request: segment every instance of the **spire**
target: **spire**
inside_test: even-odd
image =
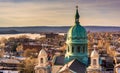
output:
[[[75,18],[75,22],[79,22],[79,16],[80,18],[78,10],[78,6],[76,6],[76,11]]]
[[[97,46],[96,45],[92,46],[94,47],[94,49],[91,54],[91,57],[99,57],[99,55],[97,51],[96,50]]]

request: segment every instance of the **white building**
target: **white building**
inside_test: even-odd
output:
[[[90,57],[91,59],[91,61],[90,65],[87,69],[87,73],[101,73],[102,69],[99,63],[99,55],[95,48],[95,47],[94,45],[94,50],[92,52]]]
[[[48,56],[46,51],[43,49],[41,49],[40,53],[39,51],[38,60],[38,65],[35,66],[35,73],[50,73],[50,66],[48,65],[49,61],[48,63],[48,57],[46,56]]]

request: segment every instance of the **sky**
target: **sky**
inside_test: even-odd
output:
[[[0,27],[14,27],[31,26],[70,26],[74,25],[74,19],[76,7],[77,4],[79,6],[80,20],[80,24],[84,26],[120,26],[120,0],[0,0]]]

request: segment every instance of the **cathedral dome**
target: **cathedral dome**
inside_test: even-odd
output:
[[[87,43],[87,34],[85,28],[80,25],[78,24],[80,23],[76,23],[73,27],[71,27],[67,34],[67,39],[66,43]]]
[[[87,43],[87,33],[84,27],[81,26],[79,22],[79,16],[80,18],[78,11],[78,7],[76,10],[75,21],[75,25],[70,28],[67,34],[67,39],[66,43],[77,43],[75,44],[79,43],[83,44]]]
[[[47,52],[43,49],[41,49],[40,53],[39,51],[39,56],[43,55],[41,56],[47,56]]]
[[[79,60],[77,61],[84,63],[87,67],[88,63],[88,54],[87,43],[88,45],[87,38],[87,33],[85,29],[85,28],[80,25],[79,20],[80,16],[78,10],[78,6],[76,6],[75,22],[75,25],[70,28],[67,34],[66,43],[66,49],[67,47],[65,57],[65,62],[66,64],[71,61],[75,59]]]

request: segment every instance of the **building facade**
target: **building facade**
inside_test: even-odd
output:
[[[81,26],[79,20],[79,16],[80,18],[78,11],[78,5],[76,8],[75,21],[75,25],[70,28],[67,34],[66,44],[67,46],[65,56],[64,54],[60,55],[54,55],[52,62],[53,63],[51,67],[51,71],[50,68],[50,67],[48,63],[47,54],[45,50],[43,48],[40,52],[38,58],[38,62],[39,62],[37,66],[35,66],[35,73],[51,73],[49,72],[54,73],[101,73],[101,67],[99,63],[99,56],[98,52],[94,49],[92,52],[90,57],[91,61],[89,68],[88,65],[89,65],[88,62],[89,62],[88,59],[88,47],[87,49],[88,44],[87,33],[84,27]]]

